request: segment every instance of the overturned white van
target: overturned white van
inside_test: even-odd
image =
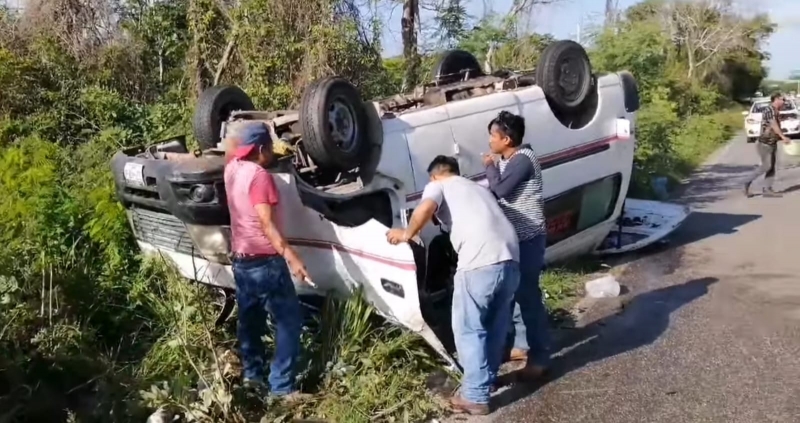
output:
[[[392,246],[386,242],[387,227],[404,227],[428,180],[425,167],[439,154],[457,156],[463,175],[485,183],[481,155],[488,150],[487,123],[503,109],[523,116],[527,122],[525,139],[539,155],[543,169],[548,233],[547,261],[554,261],[592,252],[615,226],[621,212],[631,176],[635,139],[635,115],[640,103],[635,79],[627,72],[594,76],[584,49],[572,41],[558,41],[546,48],[534,72],[501,71],[485,76],[473,55],[459,50],[446,53],[435,70],[436,80],[410,93],[372,102],[363,102],[356,88],[341,78],[322,78],[306,88],[299,111],[255,111],[246,93],[233,86],[212,87],[200,98],[193,129],[204,151],[190,154],[181,138],[119,152],[112,161],[120,201],[125,205],[140,249],[167,257],[186,278],[226,289],[235,289],[229,261],[229,221],[223,179],[225,160],[224,132],[240,120],[261,120],[272,129],[279,158],[272,169],[282,198],[278,209],[284,223],[283,232],[302,257],[316,286],[313,293],[333,291],[346,295],[361,286],[367,299],[388,319],[422,335],[444,357],[451,361],[449,315],[455,257],[444,229],[430,224],[413,245]]]

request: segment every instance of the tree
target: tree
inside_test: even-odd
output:
[[[405,60],[406,69],[403,84],[403,90],[408,90],[417,85],[419,81],[419,74],[420,60],[418,48],[418,36],[417,31],[419,15],[419,4],[418,0],[404,0],[403,5],[403,12],[401,20],[401,26],[403,45],[403,56]]]
[[[700,0],[696,1],[677,1],[668,5],[665,9],[666,14],[665,19],[668,31],[673,41],[678,47],[687,60],[687,76],[691,78],[695,77],[698,70],[702,69],[712,62],[717,61],[726,55],[750,47],[749,39],[756,29],[748,25],[748,21],[732,12],[730,1],[722,0]],[[702,73],[701,78],[708,74]]]

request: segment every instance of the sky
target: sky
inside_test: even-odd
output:
[[[741,8],[749,13],[767,13],[773,22],[779,24],[776,32],[770,37],[767,48],[771,58],[765,64],[769,69],[769,78],[774,79],[787,79],[791,70],[800,70],[800,0],[737,0]],[[534,31],[553,34],[558,39],[575,39],[580,24],[584,29],[601,23],[606,0],[562,0],[561,3],[539,7],[534,13],[531,24]],[[388,23],[383,34],[383,43],[385,56],[392,56],[400,54],[402,50],[402,43],[400,35],[400,24],[401,8],[397,6],[394,10],[383,12],[383,21]],[[512,0],[466,0],[468,15],[478,18],[484,15],[485,11],[493,10],[499,14],[504,14],[509,10]],[[639,1],[634,0],[618,0],[621,11]],[[422,12],[424,20],[426,12]]]

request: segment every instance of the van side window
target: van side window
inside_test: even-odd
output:
[[[627,72],[620,72],[619,74],[624,94],[624,103],[626,112],[631,113],[638,111],[640,107],[640,100],[637,82],[631,73]]]
[[[550,246],[592,227],[609,219],[612,215],[619,196],[622,178],[622,174],[616,174],[572,189],[546,201],[545,206],[545,213],[547,224],[547,245]]]

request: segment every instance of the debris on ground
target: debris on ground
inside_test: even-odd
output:
[[[585,283],[585,289],[587,296],[591,298],[613,298],[619,296],[621,289],[620,284],[613,275],[606,275],[602,277]]]

